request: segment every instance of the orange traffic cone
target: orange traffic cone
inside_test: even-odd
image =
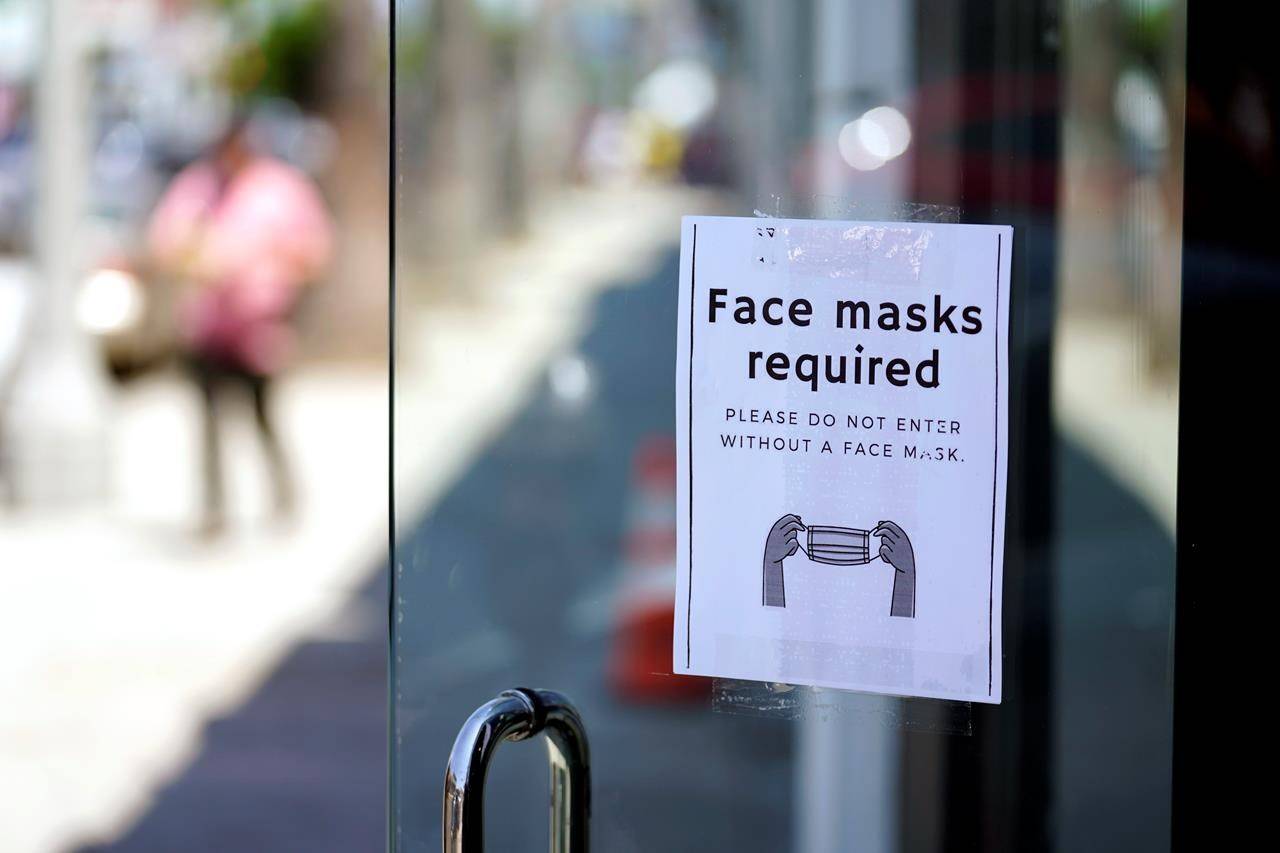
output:
[[[672,668],[672,646],[676,568],[676,459],[674,438],[657,434],[642,441],[632,459],[632,492],[622,550],[624,562],[615,615],[613,641],[609,658],[609,681],[616,694],[630,701],[642,701],[704,698],[709,690],[706,678],[673,675]]]

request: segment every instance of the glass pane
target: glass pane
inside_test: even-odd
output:
[[[593,744],[593,843],[606,850],[1167,849],[1170,770],[1169,642],[1173,595],[1184,14],[1182,4],[805,0],[796,3],[400,0],[396,20],[395,491],[392,837],[398,851],[437,848],[442,769],[455,733],[472,709],[510,686],[563,690],[580,706]],[[670,676],[675,547],[674,357],[678,216],[693,213],[820,218],[933,220],[1013,224],[1009,502],[1005,581],[1005,701],[992,707]],[[543,752],[515,745],[500,749],[488,783],[487,841],[496,849],[540,847],[548,829]]]

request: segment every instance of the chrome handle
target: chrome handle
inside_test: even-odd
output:
[[[488,765],[498,744],[505,740],[518,741],[546,733],[550,770],[551,810],[550,847],[553,853],[585,853],[588,849],[588,826],[590,807],[589,755],[585,730],[578,712],[564,694],[549,690],[520,688],[505,691],[473,712],[461,728],[451,750],[443,787],[442,846],[444,853],[483,853],[483,791]]]

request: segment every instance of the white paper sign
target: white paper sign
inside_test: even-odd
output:
[[[1007,344],[1011,227],[978,225],[686,217],[682,226],[677,374],[678,496],[678,569],[673,671],[687,673],[995,703],[1001,698],[1001,609],[1007,451]]]

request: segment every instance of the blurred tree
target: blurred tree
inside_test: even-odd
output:
[[[282,97],[306,107],[315,107],[321,95],[321,73],[327,53],[324,49],[332,36],[333,14],[330,0],[210,0],[214,5],[221,7],[231,23],[234,42],[223,70],[224,77],[229,89],[237,98]]]

